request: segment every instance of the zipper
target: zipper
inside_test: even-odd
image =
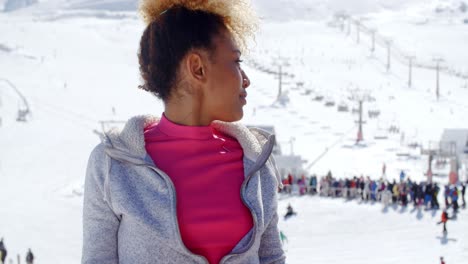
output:
[[[256,173],[259,169],[254,171],[248,179],[248,180],[244,181],[244,182],[241,189],[241,199],[243,203],[249,210],[252,216],[254,223],[252,237],[249,242],[249,244],[245,247],[246,249],[241,252],[237,253],[229,254],[225,256],[221,259],[220,264],[222,264],[226,262],[228,258],[235,256],[240,255],[248,251],[252,246],[256,236],[257,230],[258,220],[256,215],[251,207],[247,202],[245,199],[245,192],[246,186],[251,177]]]
[[[159,176],[161,176],[169,187],[169,188],[172,193],[170,194],[173,198],[171,206],[172,206],[173,214],[172,214],[177,234],[177,240],[182,247],[186,252],[188,255],[195,256],[201,258],[204,262],[208,264],[208,260],[204,256],[195,254],[188,249],[183,242],[181,237],[179,225],[177,219],[177,202],[176,191],[174,186],[168,175],[164,173],[164,172],[153,166],[147,164],[143,166],[145,166],[151,169],[156,172]]]
[[[267,159],[259,165],[256,163],[253,164],[254,170],[251,172],[243,183],[241,189],[241,199],[243,203],[249,210],[250,211],[254,221],[253,233],[251,238],[248,244],[243,251],[237,253],[229,254],[225,256],[221,259],[220,264],[226,263],[227,259],[236,256],[246,253],[252,246],[255,240],[257,231],[258,220],[256,215],[251,207],[247,202],[245,198],[245,192],[247,184],[253,176],[257,172],[266,164],[267,160]],[[266,152],[265,153],[269,153],[268,157],[270,155],[273,148],[273,144],[269,141],[268,142],[268,147]],[[262,150],[262,155],[264,152]],[[257,165],[257,168],[254,167]]]

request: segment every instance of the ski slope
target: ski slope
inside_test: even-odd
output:
[[[446,263],[465,263],[468,256],[467,238],[468,216],[466,210],[457,215],[457,220],[447,222],[448,235],[442,235],[442,226],[436,224],[440,219],[440,211],[426,211],[422,209],[396,207],[390,206],[386,208],[379,203],[360,203],[356,201],[346,201],[342,198],[330,199],[306,196],[302,197],[283,198],[280,203],[279,211],[284,214],[289,202],[299,214],[285,221],[280,221],[280,229],[289,237],[284,247],[287,251],[288,263],[304,264],[311,263],[377,263],[381,264],[400,263],[431,263],[438,264],[440,255],[444,257]]]
[[[243,123],[253,125],[274,125],[283,152],[291,153],[290,139],[294,138],[292,151],[307,160],[306,167],[318,157],[324,156],[309,168],[308,172],[323,175],[329,170],[336,176],[368,175],[372,178],[379,178],[384,161],[389,179],[396,178],[404,169],[412,180],[425,180],[427,157],[414,152],[411,159],[397,157],[397,153],[413,151],[405,146],[414,141],[423,144],[438,140],[445,128],[466,128],[468,112],[468,87],[462,79],[441,74],[441,98],[435,99],[435,71],[414,69],[414,87],[407,88],[407,65],[393,63],[390,72],[386,71],[384,50],[369,51],[369,40],[363,37],[358,45],[353,33],[348,36],[338,28],[329,26],[331,14],[344,9],[364,17],[366,22],[392,38],[400,48],[417,52],[417,57],[431,61],[434,52],[446,57],[447,63],[458,68],[466,67],[466,25],[446,23],[450,17],[434,13],[427,1],[357,1],[354,5],[346,1],[256,1],[255,5],[264,18],[261,30],[250,53],[245,55],[245,70],[251,79]],[[124,120],[139,114],[161,114],[164,106],[157,99],[136,88],[140,83],[136,53],[143,26],[130,6],[132,1],[77,1],[49,0],[15,12],[0,13],[0,168],[0,237],[4,237],[10,258],[21,253],[22,259],[30,246],[37,257],[37,263],[64,264],[79,263],[81,254],[81,216],[83,183],[88,154],[100,140],[94,131],[101,131],[100,120]],[[279,223],[289,240],[286,246],[289,263],[438,263],[438,256],[445,256],[447,263],[463,263],[468,256],[468,215],[464,209],[456,220],[448,223],[448,237],[441,236],[441,226],[436,226],[440,212],[395,208],[383,209],[382,205],[313,197],[281,197],[278,213],[283,214],[289,202],[299,213],[297,217]],[[382,113],[377,119],[365,118],[364,133],[365,147],[353,147],[357,132],[356,116],[312,99],[318,95],[347,103],[351,109],[357,105],[347,97],[357,88],[373,96],[375,101],[363,104],[365,111],[376,108]],[[285,105],[275,103],[278,91],[278,82],[273,75],[260,71],[254,62],[275,71],[286,60],[289,64],[281,69],[296,76],[284,78]],[[12,88],[3,79],[11,83],[27,98],[32,113],[26,123],[16,122],[16,113],[24,105]],[[429,22],[419,25],[401,15],[415,10],[419,17],[427,17]],[[404,134],[388,134],[385,140],[374,139],[392,125],[397,125]],[[434,178],[437,182],[446,183],[448,179],[444,175]],[[464,16],[458,12],[453,17],[458,19]],[[297,82],[304,82],[303,87],[297,87]],[[433,35],[445,36],[434,40]]]

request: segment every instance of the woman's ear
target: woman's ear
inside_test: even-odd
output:
[[[186,74],[188,75],[188,79],[190,79],[195,82],[201,83],[205,83],[206,81],[206,68],[202,54],[197,52],[189,52],[185,61]]]
[[[187,96],[192,96],[200,92],[205,85],[207,81],[207,71],[206,66],[204,63],[204,58],[201,52],[194,51],[190,51],[184,58],[181,63],[179,67],[177,90],[175,93],[178,98],[181,98]]]

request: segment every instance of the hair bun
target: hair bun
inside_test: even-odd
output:
[[[174,6],[182,6],[188,9],[195,10],[199,10],[212,11],[213,7],[219,5],[221,1],[199,0],[140,0],[139,11],[145,23],[148,24],[157,19],[164,11],[169,9]]]
[[[175,6],[180,6],[192,10],[200,10],[221,16],[226,26],[238,41],[240,46],[245,47],[246,43],[246,38],[253,37],[258,25],[258,20],[252,8],[249,0],[140,0],[139,11],[144,22],[148,25],[159,18],[160,15],[165,11]]]

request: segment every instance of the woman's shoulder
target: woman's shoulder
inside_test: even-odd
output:
[[[96,172],[100,171],[104,166],[106,163],[107,165],[106,156],[107,156],[106,151],[106,143],[102,142],[98,144],[92,149],[92,150],[89,156],[87,170],[88,170],[88,174],[93,171]]]
[[[89,162],[96,162],[100,160],[106,155],[105,151],[106,145],[107,144],[103,141],[94,146],[92,150],[91,151],[89,158]]]

